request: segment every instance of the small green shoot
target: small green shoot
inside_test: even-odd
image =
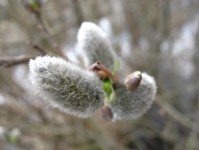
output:
[[[107,103],[111,103],[115,98],[115,94],[114,90],[112,86],[112,83],[110,79],[111,78],[107,78],[103,80],[103,87],[106,94],[106,96],[105,100]]]
[[[118,59],[116,62],[115,60],[114,67],[112,74],[113,73],[114,76],[116,74],[120,67],[120,61]]]

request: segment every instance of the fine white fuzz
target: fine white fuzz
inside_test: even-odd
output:
[[[99,107],[103,105],[104,94],[103,87],[101,82],[96,75],[92,72],[84,70],[60,58],[54,57],[45,56],[43,57],[38,57],[34,60],[30,60],[29,64],[30,70],[30,80],[33,86],[39,94],[49,101],[51,105],[55,106],[68,113],[84,118],[89,116],[93,114]]]
[[[88,22],[83,22],[79,30],[77,38],[78,40],[78,46],[83,50],[83,54],[85,54],[86,62],[87,67],[96,62],[97,61],[98,61],[102,62],[105,66],[111,70],[113,70],[115,62],[116,55],[115,54],[112,46],[108,38],[102,29],[101,29],[96,25],[92,23]]]
[[[115,89],[115,94],[116,99],[109,105],[113,114],[113,120],[134,119],[138,118],[141,116],[149,109],[153,102],[154,101],[157,89],[156,84],[154,78],[149,75],[145,73],[142,73],[142,78],[141,82],[139,86],[136,90],[131,91],[127,90],[125,86],[123,85],[121,85]]]

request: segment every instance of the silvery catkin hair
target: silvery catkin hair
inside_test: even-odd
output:
[[[142,79],[140,84],[136,90],[131,91],[127,90],[125,86],[121,84],[115,88],[115,98],[109,105],[113,115],[113,120],[117,120],[134,119],[138,118],[142,115],[149,109],[153,102],[155,98],[156,91],[157,89],[155,81],[152,77],[145,73],[142,73]]]
[[[55,106],[68,113],[81,117],[87,117],[93,114],[99,107],[103,105],[104,94],[103,87],[101,82],[96,75],[92,72],[84,70],[79,67],[72,64],[60,58],[54,57],[45,56],[43,57],[38,57],[34,60],[30,60],[29,64],[30,72],[30,80],[33,86],[39,94],[49,101],[51,105]]]
[[[88,22],[83,22],[79,30],[77,38],[78,40],[78,44],[79,48],[83,50],[83,54],[87,55],[83,58],[86,58],[87,67],[92,64],[98,61],[102,62],[105,66],[111,70],[113,70],[115,62],[116,56],[116,55],[110,42],[110,41],[102,29],[101,29],[96,25],[92,23]]]

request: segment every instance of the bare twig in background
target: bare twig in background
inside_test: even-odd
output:
[[[31,14],[35,16],[37,23],[41,28],[47,36],[47,44],[54,49],[52,49],[53,53],[54,53],[67,60],[69,59],[67,57],[58,45],[52,38],[52,34],[53,34],[49,25],[48,26],[48,22],[45,20],[45,16],[44,18],[42,12],[42,8],[44,4],[44,3],[40,1],[34,1],[33,3],[29,1],[24,0],[22,1],[21,2],[21,3]]]
[[[182,114],[176,110],[176,109],[166,102],[160,101],[162,100],[158,100],[156,101],[159,106],[165,111],[166,111],[168,115],[172,117],[174,120],[178,122],[182,125],[190,129],[192,129],[197,132],[199,132],[199,123],[193,121],[187,117],[186,117]]]
[[[33,59],[39,55],[21,55],[21,56],[5,57],[0,57],[0,66],[9,67],[11,67],[17,65],[26,63],[31,59]],[[46,50],[45,50],[39,46],[35,44],[31,43],[29,43],[30,47],[38,51],[43,55],[44,55],[48,54]],[[67,57],[64,55],[60,55],[63,56],[61,57],[66,59]]]
[[[69,60],[62,50],[61,49],[59,45],[51,38],[52,32],[50,28],[47,23],[42,16],[36,19],[38,20],[38,21],[42,27],[42,28],[47,35],[48,36],[48,40],[49,46],[50,44],[53,48],[53,52],[56,54],[57,54],[63,58],[67,60]]]
[[[198,132],[195,131],[194,128],[193,128],[189,135],[189,137],[188,137],[186,142],[185,145],[186,149],[191,150],[196,150],[198,147],[197,142],[198,144]]]
[[[9,67],[10,67],[21,64],[28,63],[30,59],[33,59],[39,55],[21,55],[21,56],[5,57],[0,57],[0,66]],[[37,45],[32,43],[29,43],[30,46],[34,49],[40,52],[42,55],[46,55],[47,53],[44,49]]]
[[[38,51],[43,55],[47,54],[47,51],[42,48],[39,46],[35,44],[31,43],[28,44],[34,49]]]
[[[47,22],[42,15],[41,13],[39,16],[36,16],[38,23],[41,25],[42,29],[46,34],[48,38],[48,42],[50,46],[51,45],[53,47],[53,51],[54,53],[59,55],[61,57],[67,60],[69,60],[62,50],[61,49],[59,45],[52,39],[52,34],[53,34],[50,27],[49,26]]]
[[[83,13],[81,9],[81,5],[79,1],[77,0],[72,0],[73,5],[74,9],[73,7],[75,14],[76,12],[76,15],[77,25],[80,26],[84,19],[83,20],[84,16],[83,18]]]
[[[24,55],[20,56],[8,57],[0,57],[0,66],[9,67],[11,67],[17,65],[26,63],[31,59],[32,59],[36,57],[35,55]]]
[[[50,35],[48,36],[52,35],[52,33],[50,29],[50,28],[47,23],[42,16],[37,16],[37,20],[41,26],[43,31],[48,35]]]
[[[47,22],[45,21],[43,16],[42,15],[38,17],[37,16],[37,20],[38,22],[41,26],[43,30],[46,34],[48,38],[47,37],[48,41],[48,44],[52,46],[53,48],[53,52],[63,58],[67,60],[69,60],[62,50],[61,49],[59,45],[51,38],[52,36],[52,32]]]

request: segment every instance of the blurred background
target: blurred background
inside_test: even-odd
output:
[[[42,1],[38,0],[30,5],[31,0],[0,0],[0,59],[0,109],[0,150],[199,150],[199,55],[199,0],[194,0],[84,0],[48,0]],[[135,120],[112,122],[108,122],[102,119],[101,115],[98,111],[93,117],[86,119],[80,119],[48,107],[33,91],[28,80],[28,71],[27,58],[31,58],[48,53],[55,55],[64,56],[64,54],[72,61],[78,65],[83,66],[82,58],[76,45],[76,36],[81,23],[85,21],[95,22],[106,32],[112,43],[118,56],[122,60],[121,70],[123,77],[136,70],[145,71],[155,77],[158,87],[158,92],[155,103],[147,113],[139,119]],[[45,50],[35,49],[31,43],[38,45]],[[25,60],[20,62],[17,60]]]

